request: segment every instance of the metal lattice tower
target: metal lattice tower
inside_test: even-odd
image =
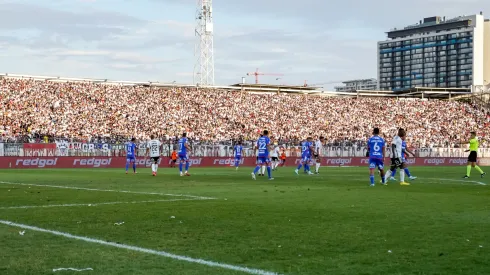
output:
[[[194,69],[194,83],[205,86],[214,85],[214,66],[213,31],[213,19],[212,0],[197,0],[196,19],[196,27],[195,32],[196,38],[195,51],[196,63]]]

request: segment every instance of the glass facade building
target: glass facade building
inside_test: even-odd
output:
[[[488,62],[490,47],[490,22],[484,20],[482,14],[472,16],[465,16],[447,20],[436,17],[426,18],[418,24],[401,29],[388,32],[388,40],[378,43],[378,89],[382,90],[403,91],[414,87],[451,88],[467,88],[484,81],[490,72]],[[488,42],[485,46],[486,39]]]

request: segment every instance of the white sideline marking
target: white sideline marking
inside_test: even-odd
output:
[[[0,220],[0,224],[6,225],[39,232],[47,233],[67,238],[108,246],[129,250],[144,253],[156,255],[177,260],[200,264],[212,267],[217,267],[230,270],[238,271],[250,274],[261,275],[280,275],[277,273],[256,269],[255,269],[216,262],[201,259],[178,255],[166,252],[149,249],[128,245],[115,243],[86,237],[78,236],[67,233],[21,224],[3,220]]]
[[[69,267],[70,268],[59,268],[53,269],[53,272],[62,271],[74,271],[78,272],[85,271],[93,271],[93,269],[91,268],[78,269]]]
[[[466,183],[464,182],[471,183],[475,183],[481,185],[488,185],[482,182],[467,180],[460,180],[450,179],[434,178],[423,178],[425,179],[432,180],[449,181],[455,182],[459,182]]]
[[[421,178],[419,177],[415,180],[410,182],[413,182],[423,184],[425,183],[424,180],[428,180],[447,181],[464,183],[475,183],[479,185],[486,186],[487,184],[482,182],[465,180],[446,179],[438,178]],[[393,181],[389,180],[388,183],[388,185],[397,184],[400,182],[398,181]],[[355,178],[357,179],[352,179],[356,181],[369,182],[369,181],[365,179]]]
[[[20,209],[41,208],[62,207],[67,207],[88,206],[108,205],[123,204],[128,204],[149,203],[163,202],[182,201],[193,201],[198,199],[170,199],[168,200],[155,200],[141,201],[119,202],[107,202],[99,203],[71,204],[66,204],[48,205],[44,205],[22,206],[0,207],[0,209]]]
[[[89,188],[70,186],[60,186],[50,185],[34,184],[20,183],[0,181],[1,184],[18,185],[26,186],[45,187],[65,189],[81,190],[88,191],[111,192],[128,193],[133,194],[156,195],[167,196],[182,197],[186,197],[198,199],[216,199],[218,198],[189,195],[179,194],[169,194],[149,192],[126,191],[122,190],[115,190],[101,189]]]

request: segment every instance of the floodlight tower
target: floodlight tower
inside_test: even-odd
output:
[[[195,32],[196,38],[195,51],[196,63],[194,69],[194,83],[205,86],[214,85],[214,60],[213,37],[213,17],[212,0],[197,0],[196,19],[196,25]]]

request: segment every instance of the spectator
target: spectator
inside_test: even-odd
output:
[[[380,127],[385,137],[391,138],[399,127],[406,127],[408,134],[407,141],[414,147],[456,147],[469,130],[476,130],[482,138],[482,146],[486,146],[490,131],[490,114],[470,104],[452,101],[428,100],[399,100],[392,98],[372,98],[316,97],[312,101],[310,96],[285,94],[256,94],[225,90],[185,88],[181,87],[169,88],[100,84],[85,82],[55,82],[19,79],[0,79],[0,134],[3,141],[40,142],[52,142],[56,137],[72,140],[122,142],[133,136],[142,141],[148,139],[151,133],[169,140],[185,131],[193,141],[206,142],[216,142],[241,138],[253,141],[263,129],[268,129],[281,142],[296,142],[308,135],[323,135],[331,145],[363,145],[375,126]]]

